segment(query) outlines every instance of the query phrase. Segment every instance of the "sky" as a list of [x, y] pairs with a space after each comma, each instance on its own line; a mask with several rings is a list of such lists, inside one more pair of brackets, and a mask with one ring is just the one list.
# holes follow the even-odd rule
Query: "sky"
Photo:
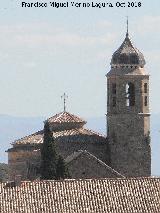
[[[151, 76], [150, 91], [150, 100], [151, 112], [156, 113], [160, 113], [159, 83], [160, 81], [160, 15], [160, 0], [151, 0], [133, 1], [142, 3], [142, 7], [126, 8], [78, 8], [74, 7], [64, 8], [21, 8], [21, 0], [2, 0], [0, 10], [0, 98], [0, 114], [6, 114], [16, 116], [50, 116], [63, 110], [63, 101], [60, 96], [65, 92], [68, 94], [67, 105], [67, 111], [86, 117], [95, 117], [104, 116], [106, 112], [106, 74], [110, 69], [110, 62], [113, 52], [118, 48], [125, 38], [126, 28], [126, 16], [129, 16], [129, 33], [132, 40], [135, 45], [144, 55], [147, 63], [145, 68]], [[93, 0], [93, 4], [107, 1]], [[50, 2], [47, 0], [41, 1], [38, 2]], [[28, 2], [36, 2], [35, 0], [29, 1]], [[82, 2], [92, 2], [90, 0]], [[115, 3], [118, 1], [109, 1]], [[129, 2], [125, 0], [120, 2]]]

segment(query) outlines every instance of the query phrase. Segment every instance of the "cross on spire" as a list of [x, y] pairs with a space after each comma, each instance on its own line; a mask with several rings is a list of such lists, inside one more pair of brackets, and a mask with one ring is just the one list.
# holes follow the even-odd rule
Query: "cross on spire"
[[64, 104], [64, 113], [66, 110], [66, 99], [69, 97], [65, 94], [67, 93], [65, 93], [60, 97], [63, 98]]

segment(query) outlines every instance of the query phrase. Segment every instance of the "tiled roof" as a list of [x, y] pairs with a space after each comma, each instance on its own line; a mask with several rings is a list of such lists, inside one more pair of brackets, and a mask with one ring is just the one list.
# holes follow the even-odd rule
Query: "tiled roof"
[[[82, 119], [68, 112], [62, 112], [46, 120], [50, 123], [53, 128], [53, 126], [56, 127], [52, 129], [53, 133], [53, 135], [55, 138], [73, 135], [86, 135], [93, 136], [91, 135], [102, 137], [106, 137], [102, 135], [91, 130], [83, 128], [83, 125], [87, 122]], [[29, 145], [30, 144], [39, 144], [43, 142], [43, 130], [40, 131], [24, 137], [13, 142], [12, 145], [20, 145], [25, 144]]]
[[136, 48], [135, 48], [128, 34], [129, 33], [127, 33], [124, 41], [120, 47], [114, 53], [112, 57], [111, 64], [111, 65], [115, 65], [120, 64], [122, 65], [126, 64], [135, 65], [139, 65], [143, 67], [144, 67], [145, 63], [146, 63], [143, 54]]
[[[53, 137], [55, 138], [73, 135], [85, 135], [92, 136], [92, 135], [105, 138], [106, 137], [101, 134], [97, 133], [91, 130], [83, 128], [75, 128], [77, 129], [72, 129], [60, 131], [53, 132]], [[25, 137], [18, 140], [14, 141], [13, 145], [24, 144], [38, 144], [43, 142], [43, 130], [40, 131], [35, 133], [34, 133], [28, 136], [25, 136]]]
[[77, 116], [65, 111], [63, 112], [62, 112], [53, 116], [53, 117], [48, 118], [47, 121], [50, 123], [84, 123], [84, 124], [87, 122]]
[[78, 158], [83, 155], [83, 157], [90, 157], [86, 160], [88, 160], [92, 161], [92, 164], [95, 159], [96, 161], [96, 162], [102, 166], [103, 166], [103, 169], [109, 171], [112, 175], [112, 177], [116, 177], [114, 176], [123, 178], [125, 177], [118, 172], [106, 164], [102, 161], [92, 154], [85, 150], [79, 150], [75, 152], [74, 152], [65, 159], [65, 161], [67, 164], [71, 164], [70, 163]]
[[106, 137], [101, 134], [95, 132], [91, 130], [83, 128], [77, 128], [75, 129], [61, 131], [53, 132], [53, 135], [55, 138], [63, 136], [76, 135], [86, 135], [93, 136], [91, 135], [102, 137]]
[[38, 144], [43, 142], [43, 130], [36, 132], [30, 135], [24, 137], [20, 139], [14, 141], [12, 144], [13, 145], [18, 144], [16, 145], [21, 144]]
[[39, 212], [47, 213], [115, 213], [160, 213], [160, 178], [123, 178], [121, 179], [99, 179], [77, 180], [53, 181], [29, 182], [22, 182], [21, 186], [14, 187], [6, 186], [6, 183], [0, 183], [0, 213], [41, 213]]

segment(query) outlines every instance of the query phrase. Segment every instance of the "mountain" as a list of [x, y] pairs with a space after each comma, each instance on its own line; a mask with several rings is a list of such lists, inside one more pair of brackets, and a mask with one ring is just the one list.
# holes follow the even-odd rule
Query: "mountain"
[[[43, 121], [46, 120], [42, 117], [16, 117], [5, 115], [0, 115], [0, 162], [7, 162], [7, 153], [5, 153], [5, 150], [12, 146], [9, 144], [14, 141], [14, 140], [30, 134], [43, 128]], [[152, 156], [152, 175], [156, 176], [160, 176], [160, 168], [159, 164], [160, 158], [160, 144], [159, 140], [160, 136], [160, 121], [159, 123], [160, 114], [153, 114], [151, 117], [151, 134]], [[106, 134], [106, 121], [105, 116], [103, 117], [98, 117], [88, 118], [87, 121], [86, 127], [95, 131], [99, 132], [103, 134]]]

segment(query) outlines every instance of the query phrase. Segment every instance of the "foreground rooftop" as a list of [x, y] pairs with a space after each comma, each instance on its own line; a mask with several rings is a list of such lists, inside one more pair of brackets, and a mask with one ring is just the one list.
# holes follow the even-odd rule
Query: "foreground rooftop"
[[14, 183], [0, 183], [0, 213], [9, 213], [14, 212], [18, 213], [22, 212], [27, 213], [37, 213], [44, 212], [51, 213], [49, 212], [58, 213], [127, 213], [160, 213], [160, 178], [113, 178], [111, 179], [96, 179], [76, 180], [54, 181], [21, 182], [21, 184], [16, 186]]

